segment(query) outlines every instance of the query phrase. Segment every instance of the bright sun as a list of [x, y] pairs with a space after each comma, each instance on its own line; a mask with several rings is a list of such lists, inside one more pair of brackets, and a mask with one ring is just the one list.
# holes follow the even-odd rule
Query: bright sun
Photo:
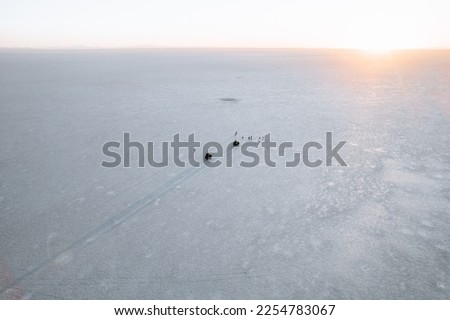
[[394, 17], [384, 16], [370, 16], [359, 19], [351, 33], [351, 37], [352, 47], [372, 53], [377, 54], [387, 54], [393, 50], [414, 48], [414, 27], [406, 18], [399, 16]]
[[392, 53], [390, 52], [394, 50], [395, 49], [391, 47], [381, 46], [368, 46], [366, 47], [362, 47], [360, 48], [361, 50], [366, 52], [372, 54], [380, 55]]

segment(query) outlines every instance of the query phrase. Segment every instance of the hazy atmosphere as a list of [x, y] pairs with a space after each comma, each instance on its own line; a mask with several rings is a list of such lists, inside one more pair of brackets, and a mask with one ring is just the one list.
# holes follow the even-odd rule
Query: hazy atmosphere
[[450, 47], [449, 4], [447, 0], [395, 0], [365, 1], [350, 0], [334, 1], [330, 0], [310, 1], [285, 0], [281, 1], [267, 0], [222, 1], [212, 0], [169, 0], [165, 1], [151, 0], [99, 0], [95, 1], [45, 0], [40, 1], [26, 0], [5, 1], [0, 0], [0, 47], [65, 47], [196, 47], [291, 47], [376, 49], [433, 48]]
[[[20, 1], [0, 1], [0, 287], [0, 299], [450, 299], [450, 49], [450, 27], [448, 1], [197, 1]], [[190, 146], [167, 154], [164, 147], [178, 134], [183, 142], [192, 132], [200, 143], [213, 142], [230, 149], [232, 167], [210, 167], [221, 156], [219, 151]], [[247, 168], [249, 144], [256, 157], [272, 156], [275, 165], [263, 163]], [[292, 148], [266, 150], [265, 145], [269, 133], [272, 140]], [[140, 167], [141, 154], [168, 161], [163, 167], [143, 160]], [[197, 159], [199, 166], [178, 165], [176, 157]], [[127, 167], [127, 138], [135, 143]], [[298, 156], [298, 166], [288, 167], [285, 162]], [[103, 165], [119, 158], [117, 165]]]

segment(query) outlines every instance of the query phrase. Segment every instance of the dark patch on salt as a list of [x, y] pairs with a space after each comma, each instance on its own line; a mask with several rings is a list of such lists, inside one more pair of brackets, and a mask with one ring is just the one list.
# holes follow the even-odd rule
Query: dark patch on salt
[[239, 100], [235, 98], [220, 98], [219, 100], [223, 102], [238, 102]]

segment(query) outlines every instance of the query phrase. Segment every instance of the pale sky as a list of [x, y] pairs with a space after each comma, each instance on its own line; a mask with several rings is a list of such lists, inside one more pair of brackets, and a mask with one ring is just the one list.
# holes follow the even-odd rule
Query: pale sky
[[0, 47], [66, 47], [77, 46], [100, 47], [286, 47], [395, 49], [404, 48], [450, 48], [450, 0], [312, 0], [308, 1], [288, 0], [94, 0], [0, 0]]

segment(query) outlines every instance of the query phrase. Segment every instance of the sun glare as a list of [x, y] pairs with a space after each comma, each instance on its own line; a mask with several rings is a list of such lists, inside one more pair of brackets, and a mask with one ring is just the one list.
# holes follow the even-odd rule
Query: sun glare
[[414, 25], [412, 25], [410, 20], [405, 19], [401, 17], [366, 17], [358, 21], [352, 34], [351, 42], [353, 43], [353, 47], [372, 54], [387, 54], [394, 50], [417, 48], [416, 42], [414, 38]]
[[369, 54], [378, 55], [385, 55], [390, 53], [395, 49], [393, 48], [381, 46], [374, 46], [372, 47], [361, 47], [360, 50]]

